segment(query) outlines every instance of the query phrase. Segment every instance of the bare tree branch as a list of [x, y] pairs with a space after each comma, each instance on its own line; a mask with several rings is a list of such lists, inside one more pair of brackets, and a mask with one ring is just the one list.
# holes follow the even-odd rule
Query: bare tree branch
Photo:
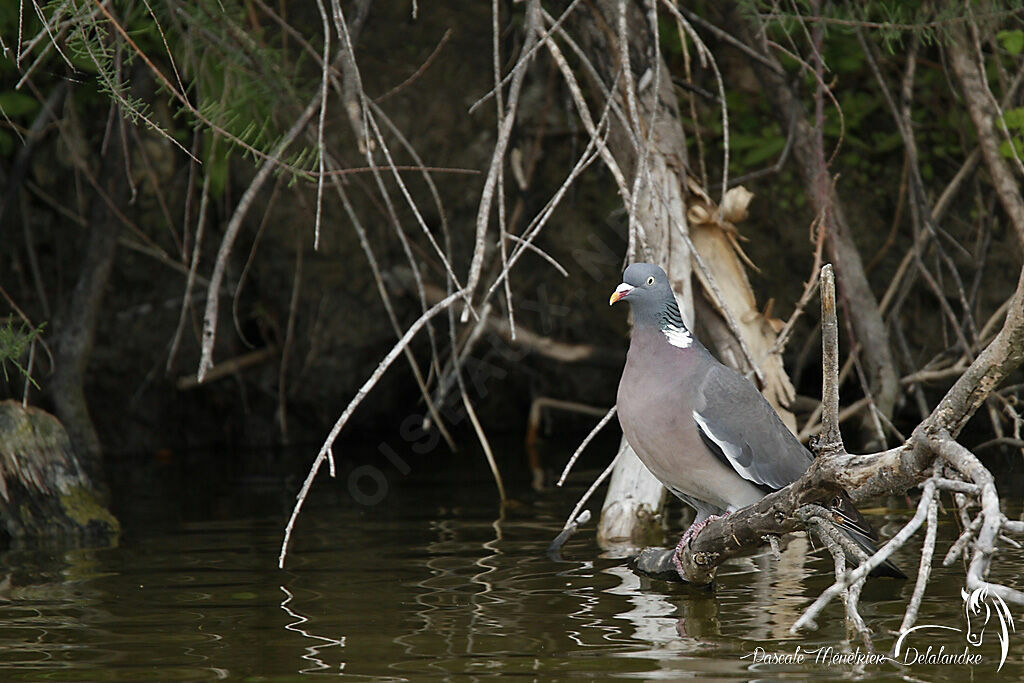
[[[994, 487], [988, 488], [991, 476], [971, 453], [951, 440], [1005, 377], [1024, 362], [1024, 272], [1023, 268], [1002, 329], [953, 386], [932, 413], [914, 432], [904, 444], [880, 453], [860, 455], [822, 451], [799, 481], [767, 496], [758, 503], [709, 524], [680, 556], [684, 580], [696, 583], [707, 583], [713, 578], [715, 568], [726, 560], [763, 543], [763, 536], [788, 533], [802, 526], [795, 513], [802, 507], [845, 489], [854, 503], [882, 494], [897, 494], [928, 479], [936, 457], [957, 456], [949, 463], [977, 488], [987, 515], [980, 534], [984, 534], [983, 553], [973, 557], [968, 581], [978, 585], [986, 580], [990, 556], [1002, 522]], [[1003, 587], [992, 587], [1007, 601], [1019, 598], [1017, 591]], [[830, 394], [833, 372], [826, 367], [823, 377], [825, 395]], [[927, 516], [926, 506], [919, 508], [920, 522]], [[903, 535], [886, 546], [906, 541]]]
[[947, 47], [951, 65], [961, 85], [963, 96], [976, 131], [983, 158], [1001, 203], [1017, 235], [1022, 251], [1024, 251], [1024, 199], [1021, 195], [1020, 184], [1002, 156], [999, 147], [999, 135], [996, 128], [997, 105], [989, 90], [983, 73], [969, 52], [967, 32], [961, 25], [951, 28], [953, 39]]
[[397, 357], [408, 345], [416, 334], [435, 316], [446, 309], [457, 299], [461, 298], [464, 293], [459, 291], [449, 295], [423, 313], [413, 324], [408, 327], [405, 333], [380, 362], [369, 378], [364, 383], [338, 419], [323, 444], [301, 487], [285, 530], [279, 557], [279, 567], [283, 568], [292, 531], [299, 514], [318, 471], [325, 461], [329, 460], [332, 474], [334, 470], [332, 447], [338, 435], [356, 409], [370, 392]]

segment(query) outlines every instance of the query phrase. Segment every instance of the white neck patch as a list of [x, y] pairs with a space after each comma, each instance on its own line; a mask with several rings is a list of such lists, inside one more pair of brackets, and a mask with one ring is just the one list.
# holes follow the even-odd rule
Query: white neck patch
[[684, 328], [672, 326], [668, 326], [661, 329], [670, 344], [678, 348], [687, 348], [691, 346], [693, 342], [693, 338], [689, 331]]

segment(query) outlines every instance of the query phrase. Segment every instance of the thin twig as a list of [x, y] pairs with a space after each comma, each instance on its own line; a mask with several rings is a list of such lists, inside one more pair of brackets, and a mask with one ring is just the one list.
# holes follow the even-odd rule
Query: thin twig
[[191, 260], [189, 267], [183, 299], [178, 321], [171, 345], [166, 365], [166, 372], [170, 373], [179, 347], [188, 311], [191, 305], [192, 291], [195, 281], [202, 244], [208, 207], [210, 184], [212, 174], [208, 172], [204, 174], [197, 225]]
[[432, 52], [418, 69], [405, 80], [384, 93], [373, 99], [374, 104], [379, 104], [405, 88], [420, 77], [430, 66], [450, 39], [453, 33], [452, 29], [448, 28]]
[[952, 565], [964, 550], [973, 537], [981, 526], [984, 518], [979, 513], [969, 525], [965, 526], [961, 534], [951, 546], [942, 562], [943, 566], [947, 567]]
[[822, 369], [823, 375], [822, 398], [822, 420], [823, 448], [831, 452], [842, 450], [843, 446], [839, 423], [838, 330], [836, 311], [835, 286], [832, 264], [825, 264], [821, 269], [819, 281], [820, 285], [822, 344]]
[[[477, 213], [473, 253], [467, 278], [465, 288], [471, 298], [480, 278], [485, 248], [485, 239], [500, 169], [504, 163], [506, 154], [518, 108], [519, 99], [525, 77], [528, 62], [536, 44], [540, 16], [538, 0], [529, 0], [526, 9], [525, 31], [526, 39], [514, 69], [505, 113], [492, 154]], [[462, 316], [462, 322], [467, 322], [469, 314], [468, 305]]]
[[296, 320], [298, 312], [303, 270], [304, 243], [301, 231], [295, 231], [296, 253], [295, 269], [287, 319], [285, 336], [281, 351], [281, 357], [278, 376], [278, 420], [281, 431], [282, 442], [288, 444], [287, 413], [287, 386], [289, 357], [293, 342]]
[[922, 546], [921, 557], [917, 579], [912, 597], [908, 604], [902, 623], [899, 629], [899, 633], [903, 634], [913, 626], [916, 620], [930, 576], [932, 559], [935, 547], [937, 530], [937, 518], [938, 496], [936, 492], [931, 498], [928, 505], [926, 535]]
[[[463, 404], [485, 456], [492, 473], [502, 504], [507, 503], [507, 496], [501, 475], [485, 432], [480, 424], [468, 395], [462, 375], [460, 364], [455, 360], [456, 348], [454, 342], [451, 347], [454, 374]], [[450, 339], [454, 340], [457, 334], [456, 329], [455, 314], [453, 310], [449, 308], [448, 313]]]
[[856, 568], [846, 573], [821, 594], [803, 613], [790, 629], [793, 634], [804, 628], [816, 628], [815, 619], [829, 603], [849, 586], [867, 577], [871, 570], [882, 564], [898, 548], [905, 544], [926, 520], [929, 500], [934, 496], [935, 487], [933, 482], [926, 482], [924, 495], [915, 515], [889, 542]]
[[213, 365], [213, 355], [219, 306], [219, 289], [225, 273], [228, 258], [245, 216], [267, 180], [276, 166], [272, 160], [280, 157], [310, 121], [317, 110], [322, 96], [318, 92], [276, 146], [272, 158], [265, 160], [239, 201], [231, 218], [226, 226], [210, 280], [204, 317], [201, 357], [196, 379], [201, 383], [206, 373]]
[[[334, 177], [332, 184], [355, 231], [361, 247], [367, 259], [380, 297], [391, 325], [397, 337], [401, 338], [402, 332], [388, 292], [384, 282], [376, 256], [371, 247], [365, 230], [340, 180]], [[456, 445], [441, 417], [435, 403], [431, 397], [422, 373], [410, 349], [406, 348], [404, 353], [431, 418], [448, 445], [453, 452], [457, 450]], [[333, 158], [328, 161], [333, 164]]]
[[568, 529], [577, 519], [582, 508], [593, 494], [610, 475], [619, 459], [625, 451], [623, 447], [616, 455], [601, 474], [595, 480], [575, 505], [566, 522], [563, 529]]
[[579, 457], [592, 440], [611, 419], [615, 414], [617, 406], [613, 405], [608, 411], [588, 434], [570, 458], [563, 470], [556, 486], [562, 486], [572, 468]]
[[429, 320], [439, 313], [445, 310], [456, 300], [462, 297], [463, 292], [454, 292], [424, 312], [406, 331], [400, 340], [395, 344], [351, 400], [327, 436], [297, 495], [296, 502], [286, 525], [279, 558], [279, 568], [283, 568], [292, 531], [299, 514], [318, 471], [327, 458], [339, 433], [369, 392], [374, 387], [396, 358], [408, 345], [412, 339]]
[[317, 128], [317, 150], [319, 173], [317, 183], [316, 210], [314, 228], [314, 250], [319, 250], [321, 220], [323, 203], [324, 172], [325, 164], [324, 131], [328, 101], [328, 90], [331, 37], [330, 25], [327, 10], [322, 0], [317, 0], [317, 5], [321, 18], [323, 37], [323, 48], [321, 60], [321, 83], [320, 106]]

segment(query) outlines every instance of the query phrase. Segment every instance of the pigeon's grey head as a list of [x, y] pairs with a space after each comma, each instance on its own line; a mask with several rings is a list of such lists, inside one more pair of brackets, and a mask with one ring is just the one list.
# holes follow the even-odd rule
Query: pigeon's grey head
[[623, 280], [612, 294], [609, 301], [610, 305], [622, 299], [632, 306], [635, 326], [656, 325], [662, 329], [667, 327], [684, 328], [682, 319], [666, 273], [660, 266], [647, 263], [636, 263], [629, 266], [623, 274]]

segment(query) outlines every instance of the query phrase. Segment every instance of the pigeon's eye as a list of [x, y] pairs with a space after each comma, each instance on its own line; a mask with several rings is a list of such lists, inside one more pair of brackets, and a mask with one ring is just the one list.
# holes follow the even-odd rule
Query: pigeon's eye
[[652, 275], [647, 279], [646, 283], [649, 287], [655, 283], [655, 279]]

